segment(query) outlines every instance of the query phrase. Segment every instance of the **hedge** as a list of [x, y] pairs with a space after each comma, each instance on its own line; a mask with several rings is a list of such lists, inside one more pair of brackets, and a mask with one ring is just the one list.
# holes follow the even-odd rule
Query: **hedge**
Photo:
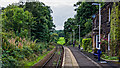
[[84, 38], [86, 39], [82, 39], [82, 44], [83, 50], [87, 51], [88, 50], [91, 48], [92, 39], [90, 38]]

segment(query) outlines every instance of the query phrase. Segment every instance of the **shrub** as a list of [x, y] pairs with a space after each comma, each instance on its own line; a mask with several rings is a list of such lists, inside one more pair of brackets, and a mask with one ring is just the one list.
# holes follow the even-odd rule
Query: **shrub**
[[31, 55], [33, 54], [33, 50], [29, 48], [26, 46], [24, 46], [22, 52], [22, 54], [23, 52], [26, 58], [27, 58]]
[[102, 52], [106, 52], [108, 44], [108, 39], [104, 37], [101, 37], [101, 50]]
[[83, 50], [87, 51], [91, 49], [92, 48], [91, 43], [92, 38], [91, 40], [91, 38], [87, 38], [82, 40], [82, 44]]
[[41, 54], [46, 52], [48, 47], [47, 43], [41, 43], [43, 42], [39, 43], [36, 43], [36, 39], [35, 41], [31, 41], [30, 39], [22, 38], [17, 36], [15, 37], [10, 36], [9, 38], [6, 34], [7, 33], [3, 33], [2, 42], [2, 63], [3, 61], [2, 65], [5, 66], [13, 66], [10, 68], [12, 68], [16, 66], [22, 66], [26, 63], [21, 62], [24, 61], [34, 61], [37, 57], [37, 56], [41, 55]]
[[33, 50], [36, 54], [41, 53], [42, 53], [42, 46], [39, 44], [37, 44], [33, 49]]

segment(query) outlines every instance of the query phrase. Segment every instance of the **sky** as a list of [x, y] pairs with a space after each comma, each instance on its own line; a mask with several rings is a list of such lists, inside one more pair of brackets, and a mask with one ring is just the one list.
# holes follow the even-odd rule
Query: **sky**
[[[55, 24], [56, 28], [54, 29], [59, 30], [63, 30], [64, 28], [64, 22], [69, 18], [73, 18], [76, 13], [74, 10], [75, 7], [72, 6], [79, 0], [38, 0], [41, 2], [45, 3], [45, 5], [50, 6], [53, 12], [51, 15], [53, 16], [53, 23]], [[18, 0], [0, 0], [0, 6], [5, 7], [10, 4], [15, 3], [20, 1]]]
[[63, 30], [64, 28], [64, 23], [67, 19], [71, 17], [72, 19], [74, 17], [75, 13], [74, 8], [76, 8], [72, 6], [78, 1], [76, 0], [38, 0], [44, 2], [45, 4], [51, 6], [51, 8], [53, 12], [52, 17], [53, 15], [53, 21], [56, 26], [56, 28], [54, 29], [59, 30]]

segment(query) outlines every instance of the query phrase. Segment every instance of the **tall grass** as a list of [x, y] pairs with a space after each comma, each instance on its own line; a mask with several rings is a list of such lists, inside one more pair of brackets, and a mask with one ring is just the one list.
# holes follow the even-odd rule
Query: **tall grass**
[[[9, 38], [11, 37], [8, 38], [7, 36], [3, 35], [2, 42], [2, 53], [3, 51], [2, 58], [2, 63], [3, 61], [2, 65], [5, 66], [20, 66], [29, 65], [29, 66], [34, 64], [40, 60], [43, 59], [43, 58], [47, 53], [48, 52], [47, 49], [53, 49], [49, 47], [51, 46], [48, 46], [48, 44], [43, 42], [37, 43], [35, 42], [37, 41], [33, 41], [29, 39], [18, 37], [17, 36], [13, 38], [14, 37]], [[27, 62], [28, 64], [25, 63]], [[28, 63], [29, 62], [31, 63]]]

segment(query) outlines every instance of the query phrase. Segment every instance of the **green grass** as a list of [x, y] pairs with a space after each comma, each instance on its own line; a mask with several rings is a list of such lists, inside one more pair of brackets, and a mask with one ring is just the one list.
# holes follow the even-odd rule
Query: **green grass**
[[87, 51], [91, 53], [92, 51], [93, 50], [89, 50]]
[[66, 42], [65, 41], [64, 37], [61, 37], [59, 38], [57, 43], [62, 45]]
[[118, 57], [117, 56], [111, 57], [113, 56], [108, 56], [105, 54], [103, 54], [101, 58], [107, 60], [118, 60]]
[[34, 64], [35, 64], [44, 58], [50, 51], [49, 51], [45, 53], [41, 56], [41, 54], [35, 61], [27, 62], [26, 63], [24, 66], [34, 66]]

